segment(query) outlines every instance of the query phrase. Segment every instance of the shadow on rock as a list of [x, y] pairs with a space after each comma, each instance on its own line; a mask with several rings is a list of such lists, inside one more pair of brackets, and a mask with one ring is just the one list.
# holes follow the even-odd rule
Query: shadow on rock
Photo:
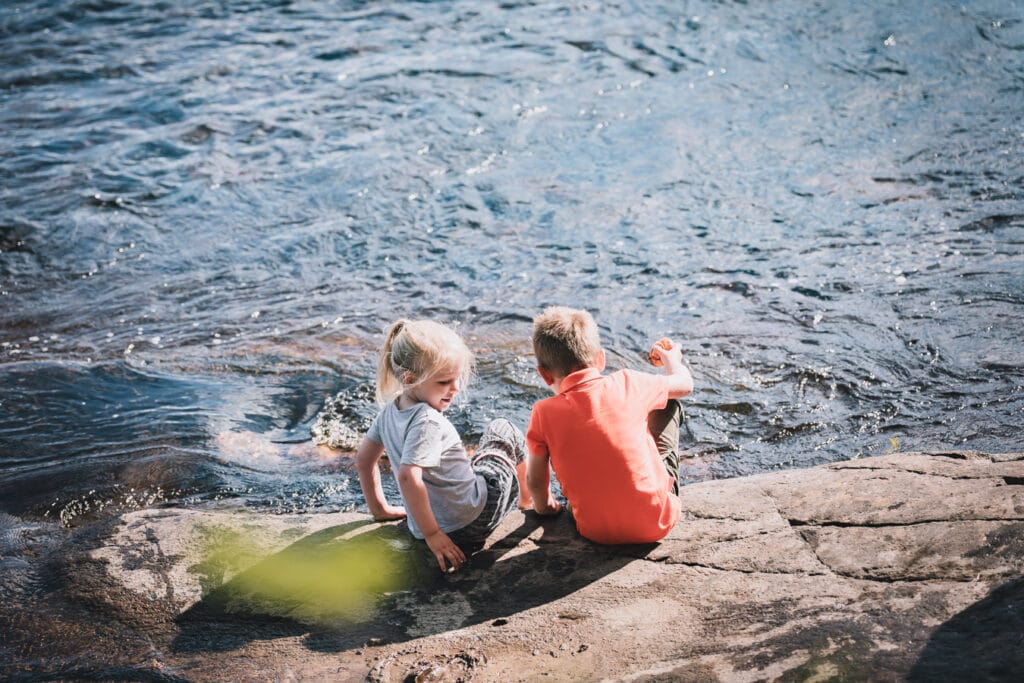
[[578, 537], [570, 516], [544, 520], [530, 513], [502, 526], [485, 549], [472, 556], [466, 567], [454, 574], [442, 574], [423, 542], [412, 539], [404, 523], [381, 525], [370, 522], [356, 522], [328, 528], [307, 536], [222, 583], [217, 576], [221, 556], [248, 552], [238, 536], [222, 540], [216, 553], [192, 569], [208, 577], [206, 596], [177, 619], [179, 630], [172, 649], [178, 652], [228, 651], [253, 641], [285, 637], [304, 637], [307, 648], [329, 653], [367, 645], [401, 642], [488, 621], [500, 627], [505, 617], [566, 596], [649, 552], [651, 546], [598, 547]]
[[1019, 681], [1024, 667], [1024, 579], [1017, 579], [995, 589], [984, 599], [972, 605], [939, 627], [931, 638], [908, 676], [909, 681]]

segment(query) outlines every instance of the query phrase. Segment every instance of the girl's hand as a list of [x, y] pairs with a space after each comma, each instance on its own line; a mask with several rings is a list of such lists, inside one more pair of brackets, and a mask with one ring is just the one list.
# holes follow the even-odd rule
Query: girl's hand
[[[466, 557], [462, 550], [454, 543], [446, 533], [439, 529], [435, 532], [425, 536], [425, 540], [428, 546], [435, 556], [442, 571], [446, 573], [457, 570], [466, 562]], [[452, 565], [449, 570], [447, 564]]]
[[378, 513], [373, 515], [374, 521], [386, 521], [402, 519], [406, 518], [407, 514], [405, 508], [396, 506], [386, 505]]

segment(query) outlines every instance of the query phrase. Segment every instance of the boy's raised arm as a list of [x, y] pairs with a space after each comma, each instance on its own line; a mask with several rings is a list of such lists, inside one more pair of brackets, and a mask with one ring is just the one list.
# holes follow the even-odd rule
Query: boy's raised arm
[[693, 390], [693, 379], [689, 369], [683, 361], [681, 347], [676, 343], [671, 348], [667, 349], [659, 345], [652, 346], [652, 354], [657, 354], [664, 368], [669, 381], [669, 399], [682, 398], [691, 394]]
[[693, 380], [689, 370], [683, 364], [681, 373], [668, 373], [669, 385], [669, 398], [675, 399], [689, 396], [693, 390]]

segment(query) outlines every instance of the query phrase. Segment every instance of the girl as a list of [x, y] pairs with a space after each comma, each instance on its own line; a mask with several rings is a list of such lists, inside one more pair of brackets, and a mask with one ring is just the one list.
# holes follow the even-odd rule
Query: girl
[[[475, 455], [471, 461], [455, 428], [443, 414], [469, 377], [474, 357], [457, 333], [435, 322], [399, 320], [388, 329], [378, 365], [377, 398], [384, 406], [373, 421], [356, 454], [360, 485], [371, 515], [377, 520], [402, 519], [408, 513], [408, 526], [413, 536], [425, 540], [443, 571], [456, 570], [467, 561], [463, 547], [476, 550], [516, 504], [525, 509], [533, 507], [525, 483], [525, 439], [520, 430], [506, 420], [496, 419], [487, 426]], [[389, 505], [383, 494], [378, 463], [386, 450], [399, 488], [404, 508]]]

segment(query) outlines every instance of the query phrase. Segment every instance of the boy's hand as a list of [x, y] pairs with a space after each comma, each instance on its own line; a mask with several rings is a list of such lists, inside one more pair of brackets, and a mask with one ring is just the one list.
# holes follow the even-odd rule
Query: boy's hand
[[552, 496], [550, 494], [546, 501], [542, 503], [539, 499], [535, 499], [534, 504], [534, 511], [538, 514], [544, 516], [551, 516], [559, 514], [562, 510], [562, 506], [560, 502]]
[[376, 514], [372, 515], [375, 521], [387, 521], [407, 518], [406, 510], [402, 507], [387, 505]]
[[677, 365], [681, 363], [682, 355], [682, 348], [674, 343], [670, 338], [661, 338], [652, 346], [649, 352], [649, 360], [652, 365], [656, 366], [661, 366], [675, 359]]
[[680, 345], [676, 344], [667, 338], [661, 338], [653, 345], [649, 352], [649, 358], [651, 363], [656, 366], [664, 366], [664, 370], [669, 380], [669, 398], [673, 399], [682, 398], [691, 394], [693, 390], [693, 380], [691, 372], [682, 359], [682, 350]]
[[[446, 573], [457, 570], [466, 562], [466, 557], [462, 550], [454, 543], [446, 533], [439, 529], [433, 533], [425, 536], [425, 540], [428, 546], [435, 556], [442, 571]], [[447, 564], [451, 564], [451, 569], [448, 568]]]

